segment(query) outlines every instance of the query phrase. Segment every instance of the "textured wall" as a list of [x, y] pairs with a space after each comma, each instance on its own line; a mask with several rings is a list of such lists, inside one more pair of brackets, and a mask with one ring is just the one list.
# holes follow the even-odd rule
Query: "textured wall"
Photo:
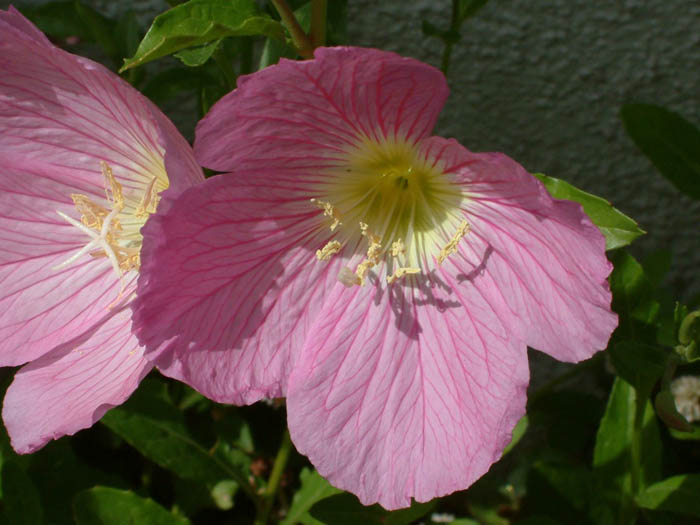
[[[465, 22], [462, 39], [454, 49], [449, 80], [452, 93], [435, 133], [454, 137], [474, 151], [500, 150], [519, 160], [528, 169], [561, 178], [608, 199], [639, 222], [649, 235], [637, 241], [634, 251], [641, 256], [660, 247], [674, 251], [671, 285], [675, 293], [687, 299], [700, 292], [696, 269], [700, 266], [700, 204], [686, 198], [662, 178], [627, 138], [617, 115], [624, 102], [641, 101], [664, 105], [700, 125], [700, 3], [684, 0], [491, 0], [475, 18]], [[449, 25], [450, 0], [349, 0], [349, 43], [389, 49], [439, 65], [443, 44], [421, 35], [421, 17], [426, 17], [440, 28]], [[120, 2], [94, 0], [90, 3], [110, 14], [130, 6], [138, 11], [145, 23], [167, 4], [162, 0], [139, 0]], [[19, 0], [17, 5], [42, 2]]]
[[[648, 234], [637, 241], [636, 253], [642, 255], [658, 248], [670, 248], [674, 255], [670, 285], [686, 298], [700, 292], [697, 270], [700, 265], [700, 204], [685, 197], [657, 173], [626, 136], [618, 115], [621, 104], [637, 100], [664, 105], [700, 126], [700, 3], [680, 0], [491, 0], [476, 17], [465, 22], [462, 39], [454, 49], [449, 77], [451, 95], [435, 133], [456, 138], [474, 151], [500, 150], [519, 160], [528, 170], [544, 172], [602, 196], [639, 221]], [[349, 40], [354, 44], [389, 49], [439, 65], [443, 46], [438, 40], [426, 41], [421, 33], [420, 20], [423, 15], [439, 27], [448, 27], [450, 0], [393, 1], [350, 0]]]

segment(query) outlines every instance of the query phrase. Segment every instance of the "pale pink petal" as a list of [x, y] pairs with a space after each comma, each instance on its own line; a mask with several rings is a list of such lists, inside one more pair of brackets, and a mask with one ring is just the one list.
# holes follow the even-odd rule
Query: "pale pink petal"
[[356, 494], [364, 505], [378, 502], [388, 510], [409, 506], [412, 498], [423, 502], [467, 487], [486, 472], [500, 456], [518, 419], [524, 414], [527, 382], [529, 375], [525, 344], [510, 333], [512, 318], [497, 311], [473, 284], [452, 282], [445, 271], [431, 276], [409, 277], [401, 284], [382, 289], [369, 286], [334, 290], [326, 300], [290, 378], [287, 406], [289, 427], [294, 444], [333, 485]]
[[[89, 243], [90, 237], [59, 216], [58, 211], [75, 219], [79, 217], [70, 195], [76, 193], [84, 195], [94, 202], [105, 206], [105, 184], [100, 161], [106, 161], [123, 187], [125, 196], [137, 185], [139, 192], [157, 175], [162, 176], [163, 162], [171, 169], [170, 180], [174, 192], [204, 179], [189, 146], [157, 108], [138, 92], [102, 66], [58, 49], [14, 9], [7, 11], [0, 11], [0, 163], [0, 239], [3, 243], [0, 260], [0, 366], [22, 364], [75, 337], [110, 313], [110, 308], [119, 295], [120, 284], [106, 258], [96, 258], [86, 255], [65, 268], [53, 269]], [[124, 276], [124, 285], [134, 278], [132, 274]], [[128, 297], [129, 287], [121, 297]]]
[[21, 171], [12, 164], [5, 165], [0, 180], [0, 242], [3, 248], [0, 253], [0, 366], [22, 364], [38, 357], [57, 345], [71, 339], [110, 313], [109, 305], [118, 298], [120, 284], [106, 258], [97, 259], [87, 255], [62, 269], [53, 269], [82, 248], [91, 239], [59, 216], [57, 210], [72, 216], [76, 213], [69, 196], [71, 187], [53, 178], [53, 173], [42, 166], [30, 166], [31, 161], [26, 161]]
[[528, 345], [563, 361], [579, 361], [606, 347], [611, 334], [617, 325], [617, 316], [610, 310], [611, 296], [607, 279], [612, 267], [605, 255], [605, 239], [577, 203], [553, 199], [540, 182], [507, 156], [495, 153], [473, 154], [456, 142], [433, 137], [426, 145], [427, 154], [439, 160], [462, 187], [465, 195], [462, 207], [471, 229], [459, 246], [462, 257], [454, 257], [446, 263], [467, 274], [475, 268], [490, 275], [493, 284], [483, 291], [489, 294], [491, 303], [502, 302], [520, 320], [514, 327]]
[[5, 396], [2, 415], [14, 449], [19, 453], [30, 453], [43, 446], [46, 442], [91, 426], [102, 417], [107, 410], [122, 403], [129, 397], [152, 366], [143, 356], [143, 350], [131, 332], [130, 310], [126, 309], [117, 313], [105, 323], [85, 333], [73, 341], [57, 347], [49, 354], [27, 365], [18, 371]]
[[349, 147], [363, 138], [404, 137], [414, 142], [429, 134], [449, 92], [444, 77], [437, 69], [426, 64], [388, 52], [371, 49], [337, 47], [316, 49], [314, 60], [299, 62], [282, 59], [280, 63], [249, 76], [240, 78], [237, 89], [220, 100], [197, 126], [195, 153], [201, 165], [221, 171], [258, 170], [258, 176], [320, 169], [336, 165], [336, 159]]
[[264, 397], [285, 396], [287, 377], [312, 321], [320, 311], [326, 291], [335, 284], [342, 255], [323, 263], [316, 260], [315, 249], [321, 249], [332, 233], [319, 225], [319, 210], [309, 204], [307, 196], [285, 188], [253, 187], [231, 177], [217, 176], [184, 192], [173, 204], [167, 206], [168, 212], [155, 214], [143, 229], [144, 239], [138, 295], [134, 303], [134, 324], [140, 339], [150, 350], [160, 347], [160, 351], [148, 355], [164, 373], [185, 381], [212, 399], [223, 402], [250, 403]]
[[156, 170], [162, 169], [163, 146], [160, 142], [158, 124], [153, 115], [159, 112], [152, 103], [116, 75], [97, 63], [68, 53], [55, 47], [15, 11], [0, 12], [0, 151], [12, 153], [29, 161], [34, 160], [53, 166], [55, 176], [76, 186], [92, 186], [95, 191], [104, 191], [99, 161], [108, 162], [127, 190], [136, 182], [142, 186], [144, 180], [150, 180]]

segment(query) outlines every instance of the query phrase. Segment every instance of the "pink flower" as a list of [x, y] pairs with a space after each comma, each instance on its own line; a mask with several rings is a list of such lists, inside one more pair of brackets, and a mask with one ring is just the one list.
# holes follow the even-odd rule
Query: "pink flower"
[[128, 304], [134, 293], [142, 238], [139, 229], [158, 205], [159, 193], [170, 185], [175, 192], [204, 179], [187, 143], [162, 113], [134, 89], [100, 65], [55, 48], [42, 33], [12, 8], [0, 12], [0, 233], [0, 366], [13, 366], [31, 362], [18, 371], [4, 399], [3, 417], [15, 450], [22, 453], [35, 451], [49, 440], [91, 426], [111, 407], [123, 402], [152, 367], [143, 356], [143, 349], [131, 331], [131, 314]]
[[611, 309], [604, 239], [577, 204], [552, 199], [542, 185], [515, 162], [500, 153], [473, 154], [453, 140], [429, 136], [448, 92], [444, 76], [428, 65], [387, 52], [353, 48], [318, 49], [313, 61], [286, 61], [239, 80], [239, 88], [222, 99], [198, 126], [195, 152], [202, 165], [230, 173], [183, 192], [165, 213], [157, 213], [144, 229], [145, 246], [134, 319], [138, 335], [152, 352], [159, 367], [217, 401], [243, 404], [265, 397], [287, 396], [288, 423], [294, 443], [332, 484], [355, 493], [365, 505], [376, 502], [391, 510], [465, 488], [487, 471], [509, 441], [514, 425], [524, 413], [529, 374], [526, 347], [530, 345], [564, 361], [579, 361], [604, 348], [617, 321]]

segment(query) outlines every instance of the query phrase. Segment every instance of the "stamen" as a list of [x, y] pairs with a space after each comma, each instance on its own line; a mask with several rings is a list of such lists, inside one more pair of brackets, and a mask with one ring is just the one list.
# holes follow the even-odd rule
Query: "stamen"
[[438, 263], [441, 264], [446, 258], [457, 250], [457, 246], [459, 242], [469, 231], [470, 227], [467, 221], [462, 221], [459, 226], [456, 232], [452, 238], [447, 244], [440, 252], [438, 256]]
[[336, 208], [330, 203], [315, 198], [311, 198], [310, 201], [318, 207], [324, 211], [324, 216], [334, 219], [330, 227], [330, 230], [333, 231], [342, 223], [340, 219], [340, 215]]
[[320, 250], [316, 250], [316, 256], [319, 261], [326, 261], [330, 259], [333, 255], [339, 252], [342, 246], [341, 243], [335, 240], [331, 240]]
[[146, 187], [142, 198], [134, 214], [136, 217], [143, 218], [148, 216], [156, 211], [159, 198], [157, 186], [156, 187], [157, 178], [154, 176]]
[[403, 239], [399, 239], [391, 244], [391, 255], [394, 257], [405, 254], [405, 246], [402, 240]]
[[419, 268], [407, 267], [398, 267], [392, 275], [387, 278], [387, 283], [390, 284], [396, 280], [403, 277], [408, 274], [417, 274], [421, 271]]
[[100, 161], [102, 172], [105, 179], [105, 191], [107, 199], [114, 208], [118, 207], [123, 210], [124, 202], [122, 192], [122, 188], [114, 176], [111, 168], [105, 161]]

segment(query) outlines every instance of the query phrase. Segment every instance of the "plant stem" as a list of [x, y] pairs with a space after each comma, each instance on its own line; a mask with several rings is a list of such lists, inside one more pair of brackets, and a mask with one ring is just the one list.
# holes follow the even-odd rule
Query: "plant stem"
[[254, 524], [257, 525], [266, 525], [278, 490], [280, 482], [293, 447], [288, 429], [285, 429], [280, 446], [278, 450], [268, 482]]
[[[444, 75], [447, 76], [451, 57], [452, 49], [454, 44], [454, 40], [445, 40], [445, 47], [442, 58], [441, 69]], [[449, 32], [456, 34], [459, 29], [459, 0], [452, 0], [452, 7], [451, 20]]]
[[300, 26], [293, 12], [285, 0], [271, 0], [279, 14], [283, 23], [289, 31], [292, 37], [294, 43], [300, 56], [308, 59], [313, 57], [313, 46], [308, 36]]
[[311, 28], [310, 32], [312, 44], [314, 48], [325, 45], [326, 41], [327, 8], [327, 0], [312, 0], [311, 7]]

